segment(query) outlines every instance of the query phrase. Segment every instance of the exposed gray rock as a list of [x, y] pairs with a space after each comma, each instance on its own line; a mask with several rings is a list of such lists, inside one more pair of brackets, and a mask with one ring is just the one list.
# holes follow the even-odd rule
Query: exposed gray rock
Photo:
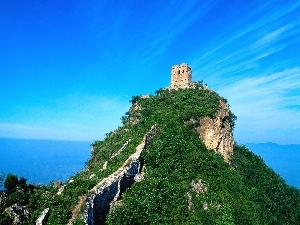
[[123, 146], [115, 153], [109, 158], [112, 159], [117, 156], [127, 147], [131, 140], [130, 138], [129, 140], [125, 142]]
[[102, 167], [103, 168], [99, 170], [101, 171], [104, 171], [107, 167], [108, 162], [106, 160]]
[[61, 195], [65, 187], [64, 185], [60, 187], [57, 193], [57, 195]]
[[5, 209], [4, 211], [9, 214], [9, 216], [13, 219], [13, 223], [14, 225], [18, 225], [22, 224], [23, 220], [27, 220], [29, 217], [29, 213], [30, 215], [28, 208], [26, 206], [22, 206], [17, 203], [16, 203], [11, 206]]
[[205, 201], [203, 204], [203, 208], [204, 210], [208, 210], [208, 203]]
[[187, 201], [188, 209], [191, 210], [193, 205], [192, 200], [192, 196], [189, 192], [187, 193], [188, 197]]
[[135, 182], [139, 182], [143, 180], [144, 178], [145, 173], [142, 171], [142, 172], [135, 175], [134, 180]]
[[[200, 194], [203, 194], [207, 192], [207, 185], [201, 180], [203, 179], [199, 179], [199, 180], [200, 181], [196, 182], [193, 180], [192, 179], [191, 185], [192, 191], [196, 193], [196, 196]], [[188, 209], [191, 210], [192, 210], [193, 206], [192, 197], [192, 195], [189, 191], [187, 194], [188, 199], [187, 200]], [[203, 205], [204, 210], [206, 210], [205, 208], [209, 207], [205, 201]], [[204, 207], [205, 206], [207, 207]]]
[[2, 206], [2, 202], [4, 202], [4, 201], [7, 196], [7, 194], [3, 191], [4, 192], [0, 191], [0, 209]]
[[207, 186], [200, 178], [198, 182], [194, 182], [194, 180], [192, 180], [191, 186], [193, 190], [197, 193], [202, 193], [207, 192]]
[[49, 208], [45, 208], [47, 209], [44, 209], [39, 217], [36, 221], [36, 225], [42, 225], [45, 223], [43, 223], [45, 218], [47, 215], [49, 211]]

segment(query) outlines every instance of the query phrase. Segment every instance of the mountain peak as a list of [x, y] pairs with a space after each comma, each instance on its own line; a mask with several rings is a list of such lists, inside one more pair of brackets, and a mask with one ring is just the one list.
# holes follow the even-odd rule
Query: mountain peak
[[[156, 91], [155, 95], [132, 96], [132, 106], [121, 119], [123, 124], [114, 131], [107, 134], [105, 139], [93, 143], [92, 154], [84, 170], [75, 175], [59, 187], [52, 185], [46, 187], [28, 186], [22, 182], [15, 183], [16, 188], [10, 191], [11, 195], [0, 194], [0, 224], [12, 224], [12, 217], [6, 213], [16, 202], [16, 196], [23, 198], [20, 207], [26, 205], [26, 212], [34, 212], [24, 218], [31, 225], [40, 218], [44, 218], [43, 224], [86, 224], [90, 225], [105, 224], [266, 224], [298, 224], [300, 216], [300, 191], [290, 187], [275, 173], [265, 165], [263, 161], [244, 146], [235, 145], [232, 132], [236, 118], [230, 110], [227, 100], [208, 88], [200, 82], [192, 82], [191, 69], [186, 63], [172, 67], [171, 86]], [[21, 197], [20, 190], [25, 193]]]

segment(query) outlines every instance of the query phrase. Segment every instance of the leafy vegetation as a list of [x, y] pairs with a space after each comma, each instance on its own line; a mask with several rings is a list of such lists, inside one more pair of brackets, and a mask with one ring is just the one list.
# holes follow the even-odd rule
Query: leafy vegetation
[[[107, 134], [103, 141], [96, 141], [92, 144], [93, 148], [91, 158], [86, 164], [86, 169], [71, 177], [64, 185], [64, 190], [58, 194], [62, 186], [51, 183], [47, 186], [39, 186], [27, 185], [25, 179], [15, 179], [12, 175], [5, 184], [6, 192], [1, 194], [3, 200], [0, 204], [0, 224], [10, 224], [10, 218], [4, 209], [17, 202], [28, 207], [31, 216], [21, 224], [33, 224], [45, 208], [51, 208], [46, 220], [46, 224], [67, 224], [72, 216], [72, 212], [81, 198], [87, 197], [91, 189], [103, 178], [108, 176], [119, 168], [141, 141], [144, 135], [154, 123], [158, 128], [157, 134], [147, 149], [142, 152], [142, 157], [145, 167], [145, 176], [143, 181], [134, 184], [122, 194], [122, 204], [115, 207], [107, 217], [106, 224], [266, 224], [296, 224], [300, 219], [300, 191], [288, 186], [280, 177], [264, 164], [261, 158], [256, 156], [244, 146], [235, 146], [231, 164], [225, 163], [222, 156], [206, 148], [199, 138], [195, 128], [199, 125], [199, 118], [203, 116], [214, 118], [220, 107], [220, 101], [228, 102], [214, 92], [204, 88], [199, 84], [196, 88], [175, 90], [159, 89], [154, 96], [133, 96], [131, 109], [122, 117], [123, 126]], [[72, 224], [84, 224], [82, 216], [85, 204], [81, 204]], [[194, 190], [191, 184], [201, 181], [206, 188], [201, 191]], [[236, 117], [230, 112], [230, 120], [233, 128]], [[113, 155], [121, 149], [119, 156]], [[127, 141], [127, 147], [122, 148]], [[107, 164], [106, 169], [102, 166]]]
[[1, 172], [0, 174], [0, 188], [2, 188], [3, 184], [4, 176]]

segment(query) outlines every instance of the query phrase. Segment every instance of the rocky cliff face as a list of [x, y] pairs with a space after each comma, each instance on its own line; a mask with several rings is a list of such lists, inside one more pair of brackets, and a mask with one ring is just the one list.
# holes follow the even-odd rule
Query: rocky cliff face
[[215, 119], [211, 119], [210, 117], [204, 117], [200, 118], [200, 124], [197, 130], [199, 134], [201, 139], [205, 145], [208, 149], [212, 149], [216, 152], [221, 154], [226, 162], [230, 162], [231, 156], [233, 152], [234, 140], [232, 130], [232, 126], [230, 118], [230, 111], [228, 105], [221, 101], [220, 102], [220, 108], [216, 115]]

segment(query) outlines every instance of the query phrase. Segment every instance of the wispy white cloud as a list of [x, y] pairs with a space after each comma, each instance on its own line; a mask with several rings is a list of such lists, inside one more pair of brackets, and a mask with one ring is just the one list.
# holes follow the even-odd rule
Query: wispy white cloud
[[[246, 55], [257, 53], [261, 50], [265, 49], [258, 48], [267, 44], [270, 44], [275, 40], [279, 41], [281, 38], [286, 37], [285, 32], [289, 36], [293, 36], [299, 34], [299, 30], [297, 28], [300, 24], [298, 20], [286, 24], [286, 21], [277, 23], [295, 10], [299, 9], [299, 2], [287, 5], [280, 10], [273, 11], [269, 9], [274, 3], [271, 1], [261, 5], [255, 10], [251, 11], [243, 18], [239, 21], [235, 21], [237, 27], [236, 32], [221, 38], [218, 44], [209, 49], [203, 54], [197, 57], [191, 64], [193, 68], [197, 69], [207, 65], [214, 59], [223, 59], [224, 61], [228, 61], [233, 58], [242, 57]], [[245, 23], [249, 24], [245, 28]], [[261, 16], [262, 13], [265, 16]], [[288, 46], [288, 43], [284, 44]], [[281, 24], [283, 25], [278, 28]]]
[[280, 28], [265, 35], [259, 40], [256, 42], [255, 47], [257, 47], [268, 44], [271, 42], [275, 41], [282, 33], [289, 29], [292, 29], [293, 27], [293, 25], [287, 25], [285, 26]]
[[11, 138], [36, 139], [42, 139], [65, 140], [90, 140], [91, 136], [86, 133], [87, 129], [83, 130], [82, 128], [80, 133], [78, 129], [67, 129], [67, 126], [63, 129], [47, 128], [47, 127], [27, 125], [23, 124], [17, 124], [9, 123], [11, 124], [6, 123], [8, 124], [0, 124], [0, 137]]
[[14, 123], [15, 119], [0, 122], [0, 137], [36, 138], [37, 139], [53, 139], [76, 140], [81, 140], [102, 139], [105, 133], [107, 133], [117, 128], [121, 123], [120, 117], [129, 109], [130, 104], [127, 99], [121, 99], [117, 97], [95, 96], [77, 96], [77, 94], [68, 96], [48, 103], [47, 105], [43, 105], [22, 109], [28, 118], [27, 121], [19, 121], [19, 123]]
[[[183, 8], [182, 3], [174, 2], [170, 3], [168, 7], [160, 12], [160, 15], [155, 15], [158, 17], [154, 18], [157, 23], [154, 23], [156, 27], [150, 27], [151, 32], [143, 30], [144, 33], [153, 33], [150, 40], [147, 48], [139, 49], [135, 50], [137, 51], [136, 55], [146, 57], [141, 57], [146, 61], [150, 61], [154, 59], [161, 54], [165, 52], [168, 48], [174, 44], [174, 40], [179, 36], [184, 34], [187, 28], [195, 21], [200, 19], [214, 7], [218, 2], [204, 2], [199, 7], [199, 3], [197, 6], [197, 1], [189, 1], [185, 3]], [[160, 21], [164, 21], [163, 23]], [[197, 11], [194, 10], [197, 9]]]
[[[243, 133], [246, 135], [251, 133], [254, 137], [252, 141], [257, 142], [255, 138], [260, 137], [260, 133], [264, 132], [269, 134], [262, 139], [265, 141], [284, 142], [284, 132], [281, 133], [282, 137], [278, 137], [278, 130], [300, 130], [300, 114], [298, 90], [300, 89], [300, 68], [293, 68], [272, 74], [262, 74], [257, 77], [247, 77], [233, 83], [229, 86], [221, 87], [218, 91], [222, 95], [227, 97], [234, 113], [236, 114], [238, 118], [236, 128], [237, 133]], [[297, 103], [299, 107], [294, 107]], [[274, 131], [274, 135], [272, 137], [272, 131]], [[295, 138], [293, 140], [295, 143]]]
[[[208, 48], [206, 52], [201, 52], [201, 56], [196, 59], [191, 65], [194, 71], [194, 75], [195, 79], [203, 79], [212, 86], [217, 88], [239, 80], [246, 77], [258, 77], [263, 73], [280, 71], [284, 68], [287, 69], [291, 66], [294, 68], [295, 54], [286, 55], [285, 50], [299, 42], [299, 39], [296, 40], [300, 33], [299, 29], [300, 25], [299, 20], [290, 21], [286, 19], [292, 11], [299, 9], [299, 3], [295, 4], [288, 4], [280, 10], [272, 11], [269, 6], [275, 3], [270, 2], [265, 4], [260, 5], [257, 10], [250, 11], [246, 18], [241, 18], [242, 22], [236, 21], [236, 32], [226, 36], [218, 42], [218, 46], [212, 46], [212, 48]], [[245, 20], [250, 23], [246, 27], [242, 26], [239, 27], [239, 24], [244, 24]], [[256, 18], [259, 14], [260, 16]]]
[[[64, 123], [64, 121], [57, 121], [57, 120], [52, 123], [39, 126], [28, 124], [24, 124], [4, 123], [0, 124], [0, 138], [10, 138], [33, 139], [58, 140], [63, 140], [86, 141], [92, 141], [102, 139], [106, 133], [116, 128], [118, 126], [110, 127], [107, 123], [97, 124], [93, 126], [84, 126], [80, 124], [72, 124]], [[115, 125], [114, 123], [111, 124]]]

